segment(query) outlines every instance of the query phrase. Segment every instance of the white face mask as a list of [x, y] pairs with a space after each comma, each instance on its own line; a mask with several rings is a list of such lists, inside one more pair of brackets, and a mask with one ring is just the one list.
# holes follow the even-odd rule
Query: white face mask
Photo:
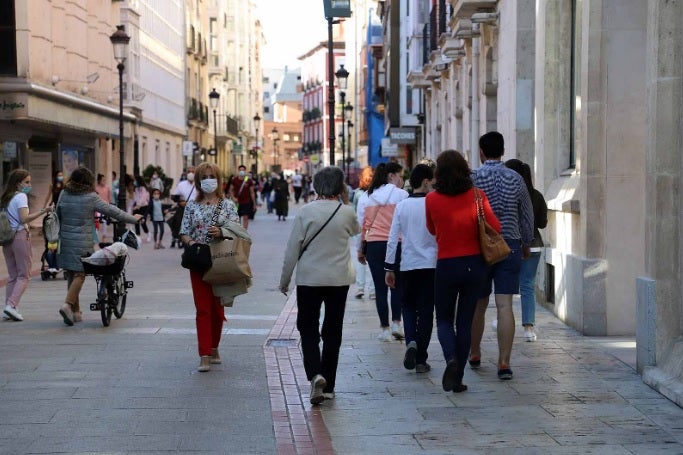
[[188, 173], [186, 177], [189, 182], [193, 182], [194, 180], [194, 173], [190, 172], [191, 173]]
[[246, 174], [246, 172], [244, 171], [239, 171], [239, 175], [240, 177], [244, 177]]
[[211, 193], [215, 192], [218, 186], [217, 179], [205, 179], [201, 181], [201, 188], [203, 192], [208, 194]]

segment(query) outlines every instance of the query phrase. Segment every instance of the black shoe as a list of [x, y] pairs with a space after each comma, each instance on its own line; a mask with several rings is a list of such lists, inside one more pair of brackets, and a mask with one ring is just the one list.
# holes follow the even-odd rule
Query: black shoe
[[469, 362], [471, 369], [475, 370], [480, 368], [481, 366], [481, 358], [479, 357], [470, 357]]
[[403, 365], [408, 370], [412, 370], [416, 368], [417, 345], [415, 341], [411, 341], [408, 345], [404, 358]]
[[501, 368], [503, 369], [499, 369], [497, 374], [499, 379], [502, 380], [511, 380], [513, 376], [513, 371], [509, 368]]
[[442, 386], [444, 391], [449, 391], [453, 390], [457, 382], [458, 382], [456, 378], [458, 368], [457, 361], [454, 359], [448, 361], [442, 377]]

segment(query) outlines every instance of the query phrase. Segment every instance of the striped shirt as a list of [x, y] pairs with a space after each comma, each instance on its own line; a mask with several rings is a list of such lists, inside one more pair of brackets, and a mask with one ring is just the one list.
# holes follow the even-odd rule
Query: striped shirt
[[482, 166], [472, 172], [473, 183], [486, 194], [494, 213], [501, 223], [501, 233], [504, 238], [511, 240], [521, 240], [523, 245], [530, 245], [534, 237], [534, 220], [532, 203], [523, 179], [518, 173], [508, 167], [500, 160], [486, 160]]

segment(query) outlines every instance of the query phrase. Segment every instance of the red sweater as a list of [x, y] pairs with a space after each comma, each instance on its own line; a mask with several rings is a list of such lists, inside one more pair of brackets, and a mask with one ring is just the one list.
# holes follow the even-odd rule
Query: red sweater
[[[438, 251], [437, 255], [438, 259], [452, 258], [480, 254], [476, 208], [473, 188], [459, 195], [446, 195], [435, 191], [428, 194], [426, 198], [426, 221], [429, 232], [436, 236]], [[500, 222], [494, 214], [484, 193], [480, 190], [484, 207], [484, 213], [486, 220], [496, 231], [500, 232]]]

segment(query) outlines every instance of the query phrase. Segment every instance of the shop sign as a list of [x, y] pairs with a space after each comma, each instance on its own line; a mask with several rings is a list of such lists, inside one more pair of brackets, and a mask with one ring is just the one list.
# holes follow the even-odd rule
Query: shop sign
[[381, 141], [381, 157], [398, 157], [398, 144], [392, 143], [390, 138], [384, 137]]
[[27, 95], [17, 95], [13, 96], [11, 95], [4, 98], [0, 98], [0, 118], [15, 118], [19, 116], [27, 114]]
[[243, 147], [241, 143], [235, 142], [233, 140], [232, 153], [234, 155], [241, 155], [243, 151]]
[[17, 158], [17, 142], [4, 142], [2, 145], [2, 153], [3, 159], [8, 160], [13, 160]]
[[192, 156], [194, 152], [194, 145], [192, 141], [183, 141], [182, 146], [182, 155], [185, 156]]
[[417, 144], [416, 132], [415, 128], [411, 127], [397, 127], [395, 128], [391, 128], [389, 133], [390, 139], [392, 144]]
[[318, 154], [312, 154], [314, 155], [310, 155], [310, 162], [313, 164], [318, 164], [320, 161], [320, 155]]

